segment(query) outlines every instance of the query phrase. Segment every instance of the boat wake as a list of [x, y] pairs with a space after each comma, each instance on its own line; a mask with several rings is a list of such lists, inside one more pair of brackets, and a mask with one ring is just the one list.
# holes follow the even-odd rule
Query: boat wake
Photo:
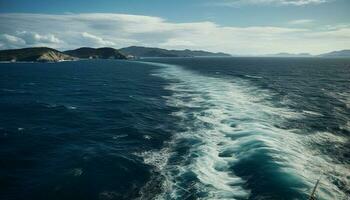
[[307, 199], [316, 181], [321, 177], [321, 183], [318, 188], [317, 194], [320, 199], [345, 199], [346, 195], [344, 191], [349, 190], [350, 177], [345, 175], [349, 170], [349, 166], [334, 161], [330, 156], [322, 154], [314, 145], [326, 142], [337, 144], [346, 144], [347, 139], [327, 132], [305, 133], [302, 128], [293, 130], [285, 129], [282, 125], [293, 119], [302, 119], [306, 113], [297, 112], [286, 107], [280, 106], [270, 100], [274, 94], [270, 91], [260, 89], [246, 80], [238, 78], [222, 78], [205, 76], [185, 69], [179, 66], [155, 63], [148, 63], [161, 67], [154, 75], [161, 77], [167, 80], [170, 84], [165, 88], [172, 92], [172, 96], [165, 96], [168, 105], [177, 110], [172, 114], [179, 129], [161, 151], [150, 151], [141, 153], [145, 163], [155, 166], [156, 172], [162, 176], [161, 192], [155, 199]]

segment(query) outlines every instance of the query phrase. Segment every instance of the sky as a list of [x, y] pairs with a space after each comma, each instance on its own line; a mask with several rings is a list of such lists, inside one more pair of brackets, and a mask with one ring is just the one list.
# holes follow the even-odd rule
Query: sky
[[0, 0], [0, 49], [10, 49], [37, 46], [46, 46], [63, 50], [72, 49], [84, 46], [97, 47], [108, 46], [118, 48], [134, 45], [165, 48], [170, 49], [196, 49], [229, 53], [235, 55], [257, 55], [277, 53], [281, 52], [318, 54], [336, 50], [350, 49], [350, 0], [175, 0], [100, 0], [96, 1], [88, 0]]

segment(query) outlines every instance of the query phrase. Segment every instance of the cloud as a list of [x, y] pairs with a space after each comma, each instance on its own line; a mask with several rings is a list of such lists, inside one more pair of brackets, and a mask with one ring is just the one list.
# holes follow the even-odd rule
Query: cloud
[[55, 44], [63, 42], [54, 35], [53, 34], [41, 35], [35, 32], [21, 31], [19, 31], [16, 33], [17, 37], [21, 37], [25, 42], [25, 43], [29, 45], [38, 44]]
[[18, 37], [12, 35], [6, 34], [0, 34], [0, 48], [4, 49], [13, 48], [23, 47], [26, 44], [24, 40]]
[[314, 22], [314, 20], [308, 19], [300, 19], [296, 20], [293, 20], [288, 22], [288, 24], [295, 25], [306, 25], [310, 24]]
[[103, 13], [73, 14], [52, 15], [48, 14], [18, 14], [0, 14], [0, 49], [33, 46], [47, 46], [63, 50], [87, 46], [97, 47], [106, 46], [117, 48], [133, 45], [137, 45], [176, 49], [199, 49], [213, 51], [222, 51], [233, 54], [265, 54], [279, 52], [287, 52], [296, 53], [301, 52], [320, 53], [336, 49], [344, 49], [350, 47], [349, 25], [326, 27], [318, 27], [314, 29], [296, 26], [284, 27], [268, 26], [252, 26], [248, 27], [228, 26], [222, 26], [213, 22], [206, 21], [179, 23], [170, 22], [162, 18], [150, 16]]
[[84, 32], [81, 34], [82, 36], [88, 44], [91, 44], [93, 46], [111, 46], [115, 45], [115, 43], [110, 41], [105, 40], [102, 38], [86, 32]]
[[53, 46], [56, 44], [62, 43], [62, 41], [60, 40], [55, 36], [51, 34], [45, 35], [41, 35], [37, 33], [33, 32], [23, 31], [17, 31], [11, 35], [9, 34], [3, 33], [5, 34], [0, 34], [0, 47], [4, 49], [7, 48], [17, 48], [29, 46]]
[[332, 0], [219, 0], [209, 4], [224, 6], [230, 6], [235, 7], [245, 5], [272, 5], [285, 6], [289, 5], [298, 6], [302, 6], [316, 4], [320, 4], [325, 3], [330, 1]]

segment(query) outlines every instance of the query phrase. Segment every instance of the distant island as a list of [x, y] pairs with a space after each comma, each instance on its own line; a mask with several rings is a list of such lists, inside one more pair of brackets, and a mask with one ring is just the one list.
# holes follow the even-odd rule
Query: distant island
[[63, 53], [68, 55], [74, 57], [82, 59], [127, 59], [127, 57], [119, 51], [116, 49], [108, 47], [100, 48], [93, 48], [87, 47], [84, 47], [80, 48], [73, 50], [64, 51]]
[[342, 50], [338, 51], [333, 51], [331, 52], [318, 55], [312, 55], [308, 53], [301, 53], [297, 54], [287, 53], [284, 52], [275, 54], [268, 54], [263, 56], [266, 57], [317, 57], [334, 58], [350, 58], [350, 50]]
[[327, 53], [319, 55], [319, 56], [324, 57], [350, 57], [350, 50], [343, 50], [339, 51], [334, 51]]
[[272, 54], [268, 54], [263, 56], [270, 57], [312, 57], [314, 56], [308, 53], [302, 53], [296, 54], [281, 52], [282, 53]]
[[[0, 62], [50, 62], [71, 61], [83, 59], [129, 59], [153, 57], [230, 57], [230, 54], [222, 53], [220, 52], [216, 53], [198, 50], [170, 50], [158, 48], [136, 46], [124, 47], [126, 48], [117, 49], [109, 47], [98, 48], [84, 47], [72, 50], [62, 51], [46, 47], [35, 47], [18, 49], [0, 50]], [[315, 57], [338, 58], [350, 57], [350, 50], [342, 50], [340, 51], [335, 51], [323, 54], [317, 55], [316, 56], [306, 53], [295, 54], [285, 53], [272, 54], [264, 55], [264, 57]]]
[[77, 49], [64, 51], [58, 51], [58, 50], [46, 47], [36, 47], [17, 49], [4, 50], [0, 50], [0, 61], [5, 62], [51, 62], [70, 61], [82, 59], [130, 59], [148, 57], [188, 57], [211, 56], [230, 56], [229, 54], [221, 53], [215, 53], [204, 51], [180, 50], [169, 50], [157, 48], [131, 46], [124, 48], [118, 50], [110, 47], [96, 48], [86, 47], [82, 47]]
[[15, 49], [8, 50], [4, 50], [0, 51], [0, 61], [17, 62], [17, 61], [28, 62], [56, 62], [61, 61], [76, 60], [77, 58], [71, 56], [54, 49], [45, 47], [35, 47], [31, 48]]
[[119, 49], [120, 52], [126, 55], [128, 55], [138, 57], [227, 57], [231, 56], [230, 54], [222, 53], [223, 52], [214, 53], [205, 51], [197, 50], [188, 50], [190, 49], [182, 50], [170, 50], [158, 48], [145, 47], [137, 46], [132, 46], [128, 47]]
[[0, 61], [15, 62], [19, 61], [20, 62], [51, 62], [70, 61], [82, 59], [127, 59], [125, 55], [122, 54], [117, 50], [113, 48], [96, 48], [98, 49], [93, 48], [85, 47], [67, 51], [62, 52], [55, 49], [44, 47], [31, 47], [33, 48], [28, 48], [8, 50], [4, 50], [0, 51]]

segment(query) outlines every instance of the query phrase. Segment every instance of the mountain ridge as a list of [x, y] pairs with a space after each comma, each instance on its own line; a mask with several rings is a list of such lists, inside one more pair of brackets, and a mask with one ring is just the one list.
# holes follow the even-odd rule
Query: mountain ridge
[[325, 57], [350, 57], [350, 49], [343, 49], [345, 50], [334, 51], [322, 54], [321, 54], [318, 56]]
[[28, 62], [56, 62], [69, 60], [88, 59], [130, 59], [146, 57], [192, 57], [211, 56], [209, 57], [218, 56], [223, 56], [227, 57], [232, 55], [221, 53], [214, 53], [206, 51], [198, 50], [191, 50], [187, 49], [183, 50], [170, 50], [158, 48], [136, 46], [124, 47], [126, 48], [117, 49], [109, 47], [94, 48], [90, 47], [82, 47], [75, 49], [71, 50], [61, 51], [51, 48], [47, 47], [32, 47], [17, 49], [0, 50], [0, 61], [13, 62], [21, 61]]
[[280, 52], [282, 53], [271, 54], [267, 54], [263, 56], [272, 57], [311, 57], [314, 56], [308, 53], [302, 53], [292, 54], [294, 53]]
[[64, 51], [65, 54], [79, 58], [86, 59], [127, 59], [126, 56], [121, 53], [116, 49], [109, 47], [96, 48], [86, 47], [81, 47], [77, 49]]
[[0, 61], [15, 62], [19, 61], [28, 62], [55, 62], [72, 60], [76, 60], [76, 58], [65, 54], [55, 49], [46, 47], [31, 47], [29, 48], [16, 49], [2, 50], [0, 52]]
[[[83, 47], [72, 50], [61, 51], [47, 47], [34, 47], [15, 49], [0, 50], [0, 61], [3, 62], [50, 62], [71, 61], [81, 59], [130, 59], [148, 57], [231, 57], [231, 54], [221, 53], [215, 53], [199, 50], [191, 50], [187, 49], [183, 50], [170, 50], [158, 48], [137, 46], [131, 46], [119, 49], [108, 47], [95, 48], [89, 47]], [[308, 53], [298, 53], [300, 54], [285, 53], [269, 54], [257, 57], [305, 57], [344, 58], [350, 58], [350, 50], [344, 49], [346, 50], [332, 51], [327, 53], [316, 55], [312, 55]]]
[[211, 57], [217, 56], [215, 57], [228, 57], [232, 55], [220, 52], [215, 53], [201, 50], [191, 50], [187, 49], [183, 50], [171, 50], [153, 47], [133, 46], [128, 46], [130, 47], [126, 47], [119, 49], [119, 51], [127, 55], [133, 56], [136, 57], [202, 57], [206, 56]]

